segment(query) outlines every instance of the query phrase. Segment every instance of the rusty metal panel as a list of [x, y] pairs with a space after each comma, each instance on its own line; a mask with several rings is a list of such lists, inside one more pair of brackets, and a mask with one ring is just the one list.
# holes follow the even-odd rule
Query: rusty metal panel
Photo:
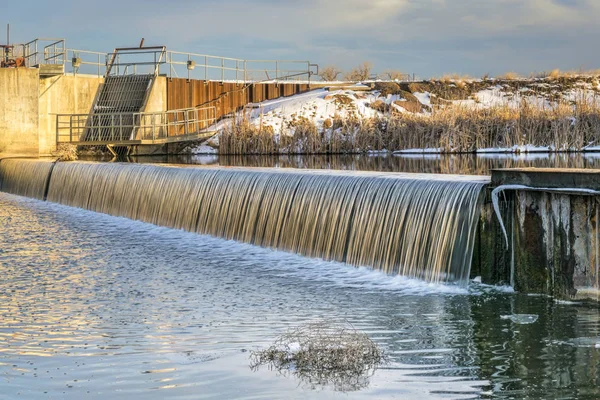
[[[190, 80], [183, 78], [173, 78], [167, 80], [167, 110], [173, 110], [196, 107], [201, 105], [216, 106], [217, 119], [241, 109], [249, 103], [257, 103], [278, 98], [284, 96], [290, 96], [310, 90], [309, 85], [293, 83], [257, 83], [244, 89], [243, 84], [212, 81]], [[176, 134], [175, 132], [169, 132], [170, 136]]]

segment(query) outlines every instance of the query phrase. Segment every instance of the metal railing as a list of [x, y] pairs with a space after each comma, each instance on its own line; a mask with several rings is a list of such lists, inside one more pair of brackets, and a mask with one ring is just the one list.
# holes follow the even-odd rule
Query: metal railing
[[96, 75], [99, 77], [104, 76], [106, 71], [107, 53], [71, 49], [67, 49], [67, 60], [70, 60], [65, 66], [65, 73], [74, 75], [81, 74], [89, 74]]
[[[14, 48], [21, 48], [27, 66], [32, 67], [42, 64], [64, 64], [66, 74], [94, 74], [100, 77], [107, 73], [134, 74], [139, 73], [141, 68], [152, 69], [150, 72], [144, 71], [140, 73], [153, 73], [155, 67], [157, 74], [163, 73], [172, 78], [181, 78], [205, 80], [247, 82], [271, 80], [275, 81], [284, 80], [310, 80], [313, 75], [319, 75], [318, 65], [304, 60], [250, 60], [184, 52], [166, 51], [163, 46], [153, 47], [120, 49], [112, 53], [97, 52], [67, 48], [64, 39], [38, 38]], [[150, 59], [142, 59], [143, 54], [150, 55]], [[115, 71], [111, 71], [111, 64]]]
[[132, 75], [143, 74], [158, 75], [160, 72], [160, 65], [164, 63], [166, 48], [163, 46], [156, 46], [154, 47], [132, 48], [118, 48], [112, 53], [107, 53], [106, 64], [106, 69], [105, 76], [116, 75]]
[[175, 137], [208, 132], [209, 128], [216, 122], [216, 107], [198, 107], [194, 108], [183, 109], [160, 112], [108, 113], [90, 114], [56, 114], [56, 133], [57, 143], [99, 142], [99, 144], [138, 141], [139, 140], [155, 142]]
[[64, 39], [48, 38], [37, 38], [22, 45], [16, 45], [21, 47], [26, 66], [35, 66], [43, 64], [65, 65], [66, 61], [67, 50]]
[[190, 79], [245, 82], [271, 80], [296, 80], [303, 79], [310, 80], [311, 76], [318, 74], [318, 65], [302, 60], [249, 60], [183, 52], [167, 51], [165, 63], [169, 67], [168, 76], [172, 78], [183, 77]]

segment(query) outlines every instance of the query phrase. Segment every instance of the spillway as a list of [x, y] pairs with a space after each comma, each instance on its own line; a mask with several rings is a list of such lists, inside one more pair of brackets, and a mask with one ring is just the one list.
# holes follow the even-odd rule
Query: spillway
[[112, 163], [56, 163], [53, 168], [47, 168], [49, 163], [20, 160], [2, 160], [0, 164], [0, 188], [4, 191], [38, 198], [71, 206], [174, 228], [301, 254], [307, 256], [343, 262], [356, 266], [366, 266], [391, 274], [418, 278], [433, 282], [448, 281], [463, 283], [468, 282], [482, 190], [489, 178], [422, 174], [391, 174], [358, 172], [223, 168], [204, 168]]

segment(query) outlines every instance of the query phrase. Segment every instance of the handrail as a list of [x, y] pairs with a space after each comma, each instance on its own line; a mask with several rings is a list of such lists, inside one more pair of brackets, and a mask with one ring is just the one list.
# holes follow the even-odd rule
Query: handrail
[[200, 107], [154, 112], [130, 112], [83, 114], [56, 114], [56, 133], [57, 143], [100, 142], [119, 142], [141, 140], [152, 142], [170, 137], [175, 137], [206, 132], [216, 121], [216, 107]]
[[[100, 77], [111, 73], [112, 66], [116, 67], [120, 73], [137, 73], [137, 66], [155, 66], [154, 73], [159, 74], [162, 66], [167, 65], [168, 70], [166, 74], [169, 78], [185, 77], [189, 79], [194, 78], [204, 80], [248, 82], [267, 80], [296, 80], [303, 75], [310, 81], [312, 75], [318, 74], [318, 65], [306, 60], [289, 60], [261, 59], [253, 60], [196, 53], [166, 50], [163, 46], [136, 48], [117, 48], [111, 53], [97, 52], [67, 48], [64, 39], [52, 38], [37, 38], [22, 45], [27, 67], [45, 63], [62, 64], [66, 66], [70, 63], [71, 67], [66, 73], [79, 74], [82, 66], [89, 71], [92, 67], [95, 74]], [[155, 54], [155, 59], [151, 61], [143, 61], [135, 60], [128, 62], [124, 62], [118, 58], [124, 56]], [[37, 50], [40, 43], [47, 43], [42, 61], [41, 52]], [[185, 67], [185, 73], [181, 70]]]

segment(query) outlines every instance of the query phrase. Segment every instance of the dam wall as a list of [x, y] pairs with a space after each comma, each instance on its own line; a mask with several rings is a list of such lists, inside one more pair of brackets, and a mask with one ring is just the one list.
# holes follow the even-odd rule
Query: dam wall
[[322, 259], [369, 267], [391, 275], [400, 275], [435, 282], [452, 282], [466, 285], [469, 279], [479, 276], [483, 283], [512, 286], [517, 292], [549, 295], [559, 299], [600, 299], [600, 173], [587, 170], [494, 170], [491, 182], [488, 177], [316, 170], [206, 167], [186, 167], [112, 163], [67, 163], [32, 160], [6, 159], [0, 161], [0, 191], [12, 193], [173, 228], [234, 240]]
[[0, 190], [112, 215], [138, 220], [154, 224], [295, 253], [306, 256], [371, 268], [389, 274], [417, 278], [432, 282], [452, 282], [465, 286], [469, 280], [473, 248], [480, 206], [480, 193], [489, 178], [441, 175], [358, 173], [338, 171], [282, 170], [227, 168], [202, 168], [110, 163], [67, 163], [9, 159], [0, 161]]
[[86, 114], [90, 112], [99, 87], [103, 83], [103, 78], [94, 76], [78, 75], [60, 75], [58, 76], [39, 79], [39, 156], [50, 156], [56, 149], [56, 114]]
[[0, 157], [30, 156], [37, 157], [39, 153], [39, 76], [38, 69], [14, 68], [0, 68]]
[[[91, 110], [104, 78], [88, 75], [63, 74], [49, 77], [39, 75], [39, 68], [1, 68], [0, 73], [0, 157], [27, 157], [50, 156], [57, 148], [56, 132], [57, 114], [88, 114]], [[215, 107], [217, 120], [242, 108], [248, 104], [309, 91], [311, 85], [295, 83], [240, 83], [191, 80], [158, 76], [155, 80], [145, 106], [145, 112], [161, 112], [196, 107], [202, 105]], [[147, 150], [140, 146], [135, 154], [168, 154], [168, 146], [150, 146]]]
[[565, 299], [600, 299], [600, 174], [594, 170], [552, 169], [519, 169], [493, 170], [492, 175], [492, 198], [496, 198], [498, 209], [506, 235], [502, 231], [500, 220], [494, 217], [493, 199], [482, 212], [482, 246], [485, 250], [481, 253], [482, 277], [484, 281], [495, 282], [499, 280], [512, 284], [517, 291], [528, 293], [542, 293]]
[[0, 158], [11, 157], [27, 157], [50, 156], [56, 149], [56, 114], [85, 114], [90, 111], [99, 86], [103, 79], [94, 76], [76, 75], [62, 75], [51, 77], [40, 77], [38, 68], [1, 68], [0, 73], [0, 132]]
[[311, 85], [307, 83], [283, 82], [267, 82], [250, 84], [241, 82], [222, 82], [198, 80], [189, 80], [182, 78], [170, 78], [167, 82], [167, 104], [168, 110], [196, 107], [202, 105], [215, 106], [217, 119], [239, 110], [247, 104], [256, 103], [306, 92], [311, 90]]

